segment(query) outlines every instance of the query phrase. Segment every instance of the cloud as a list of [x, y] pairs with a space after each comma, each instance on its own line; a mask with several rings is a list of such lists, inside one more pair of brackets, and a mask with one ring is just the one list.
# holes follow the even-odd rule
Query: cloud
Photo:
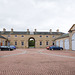
[[[32, 30], [31, 31], [35, 29], [35, 28], [39, 30], [48, 31], [50, 30], [48, 29], [53, 29], [53, 31], [56, 31], [59, 27], [60, 31], [65, 32], [67, 32], [72, 25], [73, 23], [74, 25], [75, 20], [74, 22], [75, 18], [75, 6], [74, 2], [75, 2], [74, 0], [0, 0], [0, 30], [2, 30], [2, 28], [5, 28], [9, 30], [12, 28], [14, 28], [14, 30], [23, 30], [21, 31], [28, 29]], [[64, 26], [66, 25], [67, 27]]]

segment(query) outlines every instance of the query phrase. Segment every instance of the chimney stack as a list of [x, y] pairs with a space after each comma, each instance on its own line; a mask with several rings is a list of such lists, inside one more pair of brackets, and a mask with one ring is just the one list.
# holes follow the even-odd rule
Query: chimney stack
[[29, 32], [29, 29], [27, 29], [27, 32]]
[[52, 29], [50, 29], [50, 32], [52, 32]]
[[13, 28], [11, 28], [11, 33], [13, 33]]
[[7, 31], [5, 30], [7, 29], [3, 28], [3, 32]]
[[50, 29], [50, 34], [52, 34], [52, 29]]
[[59, 32], [59, 29], [57, 29], [57, 32]]
[[34, 29], [34, 33], [35, 32], [38, 30]]

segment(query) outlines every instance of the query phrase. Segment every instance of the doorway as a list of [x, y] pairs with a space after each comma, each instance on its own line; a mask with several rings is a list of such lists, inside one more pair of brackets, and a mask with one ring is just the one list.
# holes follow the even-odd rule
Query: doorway
[[28, 41], [28, 48], [35, 48], [35, 39], [32, 37], [30, 37]]

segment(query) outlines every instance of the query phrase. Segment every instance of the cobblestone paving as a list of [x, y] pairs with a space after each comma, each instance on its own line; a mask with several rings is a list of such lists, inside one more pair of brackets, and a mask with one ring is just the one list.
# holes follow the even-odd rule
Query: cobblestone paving
[[52, 51], [44, 49], [17, 49], [19, 50], [7, 51], [0, 51], [0, 75], [75, 75], [75, 51], [64, 51], [66, 50], [60, 51]]

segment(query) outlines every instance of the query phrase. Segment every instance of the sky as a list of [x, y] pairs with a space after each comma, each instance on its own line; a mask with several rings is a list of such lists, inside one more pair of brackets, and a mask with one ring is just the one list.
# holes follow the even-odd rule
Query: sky
[[75, 25], [75, 0], [0, 0], [0, 31], [2, 31], [4, 27], [5, 29], [6, 27], [6, 31], [11, 31], [11, 27], [12, 29], [13, 27], [14, 31], [27, 31], [28, 28], [31, 32], [35, 30], [33, 29], [37, 29], [37, 31], [45, 31], [49, 32], [49, 31], [51, 28], [54, 33], [58, 28], [60, 32], [64, 32], [67, 33], [70, 28], [71, 28], [74, 23]]

